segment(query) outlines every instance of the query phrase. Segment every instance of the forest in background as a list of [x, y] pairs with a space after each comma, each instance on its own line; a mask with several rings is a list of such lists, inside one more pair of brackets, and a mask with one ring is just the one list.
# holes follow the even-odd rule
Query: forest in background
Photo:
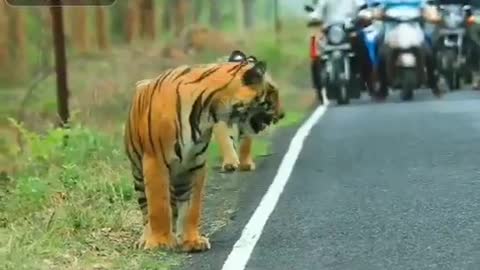
[[[106, 7], [63, 7], [66, 46], [70, 117], [71, 128], [66, 130], [55, 127], [58, 120], [51, 14], [47, 7], [13, 8], [0, 1], [0, 268], [5, 269], [166, 269], [186, 259], [183, 255], [178, 255], [132, 250], [132, 244], [137, 238], [141, 229], [139, 213], [132, 186], [128, 164], [122, 148], [122, 129], [136, 81], [154, 77], [166, 68], [182, 64], [213, 62], [238, 48], [267, 61], [268, 68], [279, 85], [288, 116], [281, 124], [255, 140], [255, 153], [258, 162], [272, 154], [269, 141], [277, 128], [293, 125], [301, 121], [312, 97], [310, 87], [308, 53], [308, 34], [304, 21], [283, 15], [288, 12], [280, 2], [291, 8], [293, 1], [257, 0], [222, 1], [218, 0], [117, 0], [114, 5]], [[218, 146], [214, 142], [209, 149], [211, 173], [207, 189], [204, 226], [210, 235], [228, 223], [235, 210], [236, 194], [241, 191], [245, 180], [240, 173], [229, 175], [217, 173], [220, 161]], [[69, 136], [68, 145], [62, 145], [65, 135]]]

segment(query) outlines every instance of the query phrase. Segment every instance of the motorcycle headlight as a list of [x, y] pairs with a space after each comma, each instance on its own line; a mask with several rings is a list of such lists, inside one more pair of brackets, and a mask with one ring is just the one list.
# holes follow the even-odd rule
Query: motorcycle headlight
[[460, 27], [463, 20], [462, 17], [456, 14], [448, 14], [448, 15], [444, 17], [444, 22], [446, 27], [449, 28], [455, 28]]
[[342, 42], [344, 40], [346, 35], [345, 32], [342, 27], [338, 26], [331, 26], [329, 30], [327, 36], [330, 43], [334, 44], [338, 44]]

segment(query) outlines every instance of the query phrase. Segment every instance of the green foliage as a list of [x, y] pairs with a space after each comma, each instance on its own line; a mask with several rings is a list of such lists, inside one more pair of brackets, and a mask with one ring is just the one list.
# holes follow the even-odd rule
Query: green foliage
[[283, 128], [290, 127], [294, 126], [300, 123], [304, 120], [305, 116], [305, 112], [293, 111], [289, 111], [286, 115], [286, 117], [279, 122], [278, 126]]

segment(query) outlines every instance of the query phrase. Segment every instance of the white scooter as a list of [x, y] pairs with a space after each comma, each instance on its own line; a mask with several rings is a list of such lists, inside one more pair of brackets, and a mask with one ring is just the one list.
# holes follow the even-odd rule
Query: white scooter
[[423, 83], [428, 83], [436, 95], [438, 90], [435, 84], [432, 73], [434, 67], [429, 61], [427, 54], [428, 50], [424, 30], [422, 26], [423, 22], [423, 18], [421, 9], [412, 7], [403, 7], [399, 8], [385, 9], [383, 18], [385, 29], [385, 34], [381, 50], [383, 60], [380, 69], [383, 70], [382, 85], [380, 90], [381, 94], [386, 96], [388, 92], [387, 85], [401, 90], [401, 96], [402, 100], [413, 100], [414, 90], [421, 87]]

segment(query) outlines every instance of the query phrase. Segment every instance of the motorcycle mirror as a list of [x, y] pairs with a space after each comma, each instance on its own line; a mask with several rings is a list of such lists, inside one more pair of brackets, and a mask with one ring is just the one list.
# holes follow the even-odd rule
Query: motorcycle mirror
[[314, 10], [314, 8], [312, 6], [308, 5], [304, 5], [304, 10], [308, 12], [313, 12]]
[[368, 8], [368, 5], [366, 4], [364, 4], [358, 7], [359, 12], [360, 11]]

